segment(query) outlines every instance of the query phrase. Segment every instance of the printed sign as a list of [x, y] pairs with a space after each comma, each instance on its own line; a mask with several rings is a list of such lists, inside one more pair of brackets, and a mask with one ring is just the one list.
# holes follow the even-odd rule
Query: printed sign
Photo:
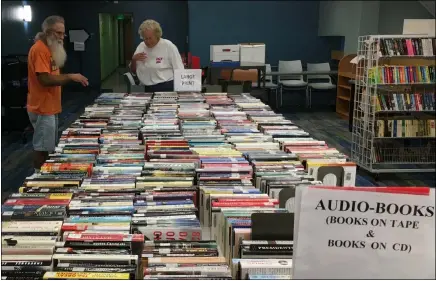
[[83, 42], [74, 42], [74, 50], [77, 51], [85, 51], [85, 43]]
[[201, 92], [202, 88], [201, 77], [201, 69], [177, 69], [175, 70], [174, 71], [174, 89], [175, 91], [184, 92]]
[[89, 35], [86, 30], [81, 29], [79, 30], [69, 30], [69, 36], [70, 42], [86, 42], [86, 41], [89, 37]]
[[369, 188], [307, 187], [303, 186], [296, 191], [296, 203], [294, 233], [294, 264], [293, 279], [435, 279], [435, 196], [434, 189], [416, 187], [410, 188], [395, 187], [391, 188]]

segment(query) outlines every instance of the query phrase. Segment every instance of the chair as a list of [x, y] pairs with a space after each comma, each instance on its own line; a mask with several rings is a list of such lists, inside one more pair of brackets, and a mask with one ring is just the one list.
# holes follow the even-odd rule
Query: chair
[[249, 81], [238, 81], [234, 80], [226, 81], [228, 80], [224, 80], [219, 82], [222, 87], [222, 92], [226, 92], [229, 94], [233, 94], [250, 93], [251, 91], [251, 82]]
[[222, 85], [203, 85], [202, 90], [203, 93], [219, 93], [224, 92], [223, 89]]
[[234, 69], [231, 74], [231, 79], [225, 84], [225, 88], [226, 88], [225, 92], [234, 94], [247, 93], [251, 93], [252, 87], [252, 83], [257, 83], [258, 77], [258, 70], [256, 69], [250, 69], [246, 70], [238, 69]]
[[[278, 82], [280, 89], [280, 105], [282, 105], [283, 89], [292, 90], [305, 90], [306, 94], [306, 105], [307, 107], [308, 95], [308, 83], [304, 79], [302, 74], [298, 74], [296, 75], [292, 75], [278, 76]], [[301, 60], [295, 60], [293, 61], [279, 61], [278, 72], [293, 73], [299, 73], [303, 72]]]
[[[311, 107], [312, 97], [312, 89], [319, 90], [329, 90], [336, 89], [336, 85], [333, 84], [330, 75], [324, 74], [319, 74], [317, 75], [308, 75], [308, 79], [309, 99], [309, 107]], [[308, 63], [307, 65], [307, 69], [310, 73], [310, 71], [314, 72], [318, 71], [321, 72], [327, 72], [331, 70], [330, 65], [329, 63], [318, 63], [314, 64]]]
[[230, 80], [235, 81], [249, 81], [253, 83], [257, 83], [258, 79], [258, 70], [256, 69], [243, 70], [241, 69], [234, 69], [232, 73], [231, 78]]
[[[277, 100], [278, 89], [278, 85], [277, 84], [273, 82], [273, 80], [272, 76], [265, 75], [265, 88], [269, 91], [274, 90], [276, 99]], [[271, 72], [272, 70], [271, 65], [269, 64], [265, 64], [266, 69], [266, 73]], [[257, 85], [256, 86], [254, 82], [252, 86], [253, 88], [258, 86]], [[269, 95], [268, 96], [269, 98]], [[268, 101], [269, 103], [269, 100]]]
[[134, 74], [130, 72], [127, 72], [123, 74], [125, 84], [126, 84], [128, 94], [136, 92], [144, 92], [145, 89], [143, 88], [145, 87], [139, 80], [136, 74]]
[[226, 80], [230, 80], [231, 78], [232, 73], [232, 69], [222, 69], [220, 73], [220, 78], [218, 79]]

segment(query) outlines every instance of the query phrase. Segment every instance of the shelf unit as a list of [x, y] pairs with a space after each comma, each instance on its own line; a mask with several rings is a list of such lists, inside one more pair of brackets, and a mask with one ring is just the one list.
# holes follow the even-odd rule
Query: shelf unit
[[353, 99], [352, 92], [353, 88], [349, 81], [355, 79], [355, 65], [350, 62], [357, 54], [351, 54], [342, 58], [339, 63], [338, 72], [337, 92], [336, 101], [336, 112], [338, 116], [344, 119], [349, 119], [350, 113], [353, 105], [352, 101]]
[[354, 97], [351, 160], [357, 163], [359, 167], [376, 174], [383, 173], [414, 172], [435, 172], [436, 156], [435, 117], [435, 66], [436, 42], [434, 37], [419, 35], [371, 35], [359, 37], [357, 54], [359, 61], [356, 66], [356, 83]]

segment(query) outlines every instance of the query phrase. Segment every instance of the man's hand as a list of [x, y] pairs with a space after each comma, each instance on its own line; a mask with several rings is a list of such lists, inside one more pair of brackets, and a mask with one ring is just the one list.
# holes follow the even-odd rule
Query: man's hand
[[147, 58], [147, 54], [145, 53], [138, 53], [134, 55], [132, 59], [132, 60], [136, 62], [137, 61], [145, 61]]
[[88, 79], [82, 75], [78, 73], [76, 74], [69, 74], [71, 80], [75, 82], [80, 83], [84, 86], [85, 86], [85, 87], [89, 85]]

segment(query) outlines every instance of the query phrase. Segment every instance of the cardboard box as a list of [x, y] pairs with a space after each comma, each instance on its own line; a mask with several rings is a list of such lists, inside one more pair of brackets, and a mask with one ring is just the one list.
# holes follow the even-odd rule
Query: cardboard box
[[215, 62], [220, 62], [224, 61], [233, 62], [239, 62], [240, 60], [240, 49], [239, 45], [211, 45], [210, 48], [210, 61]]
[[254, 63], [265, 64], [265, 59], [266, 47], [264, 43], [242, 43], [238, 46], [240, 46], [240, 60], [241, 64], [244, 63]]

